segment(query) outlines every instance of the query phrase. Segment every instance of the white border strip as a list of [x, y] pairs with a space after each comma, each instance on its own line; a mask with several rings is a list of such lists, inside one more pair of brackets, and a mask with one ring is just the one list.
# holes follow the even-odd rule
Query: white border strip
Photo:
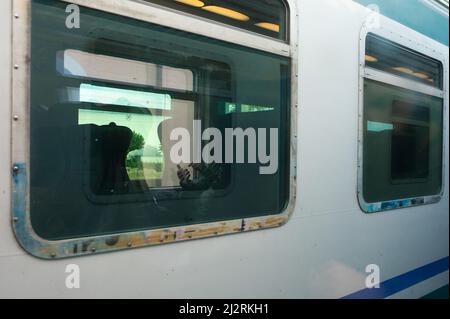
[[428, 95], [435, 96], [441, 98], [445, 98], [445, 93], [441, 90], [435, 87], [431, 86], [412, 80], [399, 76], [382, 71], [377, 70], [366, 66], [364, 73], [364, 77], [370, 79], [388, 84], [410, 90]]

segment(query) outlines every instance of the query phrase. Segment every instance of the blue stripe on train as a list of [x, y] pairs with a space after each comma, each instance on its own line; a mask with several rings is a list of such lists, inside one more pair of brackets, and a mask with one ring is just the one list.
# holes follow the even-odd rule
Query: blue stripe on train
[[380, 283], [380, 288], [367, 288], [343, 297], [343, 299], [378, 299], [385, 298], [419, 283], [448, 270], [449, 270], [449, 256], [441, 259], [403, 274]]

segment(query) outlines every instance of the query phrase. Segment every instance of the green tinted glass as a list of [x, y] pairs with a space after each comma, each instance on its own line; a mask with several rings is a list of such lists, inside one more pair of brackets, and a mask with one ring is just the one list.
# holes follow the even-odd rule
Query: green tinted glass
[[364, 87], [364, 136], [363, 159], [363, 188], [365, 201], [370, 203], [439, 194], [442, 182], [442, 147], [443, 125], [443, 102], [441, 98], [431, 96], [366, 79]]
[[[277, 214], [283, 212], [288, 196], [289, 113], [290, 79], [290, 62], [287, 58], [164, 27], [81, 7], [81, 29], [66, 29], [66, 4], [59, 1], [34, 0], [32, 4], [31, 48], [30, 145], [31, 167], [30, 212], [33, 229], [43, 238], [53, 240], [236, 219]], [[261, 174], [261, 163], [252, 161], [226, 161], [225, 140], [222, 155], [216, 148], [197, 162], [176, 164], [171, 157], [175, 142], [170, 135], [180, 127], [192, 137], [192, 155], [206, 149], [208, 139], [195, 139], [198, 127], [195, 121], [201, 121], [201, 131], [208, 129], [225, 139], [229, 129], [241, 129], [254, 134], [244, 135], [243, 142], [232, 144], [235, 158], [239, 144], [249, 160], [253, 153], [265, 149], [269, 154], [270, 129], [276, 130], [278, 168], [270, 174]], [[233, 106], [239, 106], [240, 112], [233, 112]], [[204, 161], [211, 156], [219, 161]]]
[[287, 40], [288, 36], [287, 23], [288, 10], [283, 0], [254, 0], [250, 1], [230, 0], [143, 0], [192, 14], [196, 16], [202, 17], [223, 23], [228, 25], [282, 40]]
[[442, 63], [434, 59], [425, 56], [419, 53], [390, 41], [376, 35], [369, 33], [366, 40], [366, 53], [365, 58], [366, 66], [377, 69], [403, 77], [415, 81], [442, 89], [443, 83], [443, 70]]

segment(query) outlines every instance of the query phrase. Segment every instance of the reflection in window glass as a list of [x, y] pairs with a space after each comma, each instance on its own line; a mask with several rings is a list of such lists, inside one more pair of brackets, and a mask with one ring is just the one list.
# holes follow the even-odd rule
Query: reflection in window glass
[[366, 79], [364, 93], [364, 124], [363, 171], [363, 187], [365, 200], [370, 203], [438, 194], [441, 188], [442, 178], [442, 145], [443, 123], [443, 99], [396, 87], [371, 80]]
[[273, 107], [260, 106], [243, 104], [239, 105], [232, 103], [225, 103], [225, 114], [227, 114], [237, 112], [251, 113], [252, 112], [257, 112], [274, 111]]
[[425, 84], [434, 86], [441, 89], [443, 85], [442, 80], [442, 64], [438, 61], [428, 57], [397, 44], [373, 34], [369, 33], [366, 40], [366, 51], [365, 58], [367, 66], [373, 68], [388, 72], [399, 76]]
[[146, 108], [152, 108], [164, 110], [171, 110], [171, 97], [167, 94], [160, 94], [148, 92], [137, 91], [105, 87], [98, 86], [87, 84], [81, 84], [79, 100], [81, 102], [98, 103], [116, 105], [137, 107]]
[[393, 180], [404, 180], [428, 177], [430, 128], [429, 126], [430, 118], [430, 111], [429, 107], [416, 105], [403, 101], [395, 100], [392, 106], [392, 116], [394, 127], [392, 132], [391, 159], [391, 176]]
[[174, 180], [172, 184], [166, 183], [162, 185], [164, 166], [164, 155], [161, 149], [161, 142], [158, 138], [157, 131], [162, 122], [170, 118], [162, 116], [120, 112], [112, 112], [95, 110], [79, 109], [78, 125], [86, 125], [107, 126], [113, 123], [118, 126], [129, 128], [132, 133], [131, 140], [126, 153], [126, 160], [125, 164], [128, 176], [131, 182], [141, 180], [145, 180], [149, 187], [172, 186], [177, 186]]
[[113, 83], [144, 85], [184, 91], [193, 91], [193, 75], [191, 70], [172, 67], [164, 65], [160, 65], [105, 55], [91, 53], [78, 50], [66, 49], [62, 56], [58, 54], [57, 67], [59, 72], [66, 76], [71, 76], [81, 78], [95, 79]]
[[[81, 237], [270, 215], [282, 213], [288, 198], [288, 178], [289, 130], [290, 62], [287, 58], [87, 8], [82, 8], [82, 29], [61, 28], [67, 15], [64, 2], [33, 0], [32, 6], [31, 49], [30, 142], [30, 215], [33, 228], [40, 237], [51, 240]], [[255, 129], [256, 135], [243, 136], [241, 146], [246, 157], [251, 154], [248, 140], [260, 137], [260, 130], [278, 129], [276, 154], [279, 164], [274, 174], [260, 174], [260, 165], [249, 160], [242, 163], [224, 160], [226, 155], [214, 148], [206, 148], [209, 141], [202, 138], [195, 121], [200, 121], [203, 133], [209, 128], [218, 138], [226, 136], [226, 129]], [[178, 165], [170, 153], [177, 141], [170, 138], [173, 131], [180, 128], [190, 136], [189, 162]], [[270, 143], [268, 133], [259, 145], [258, 149]], [[204, 155], [198, 164], [193, 158], [199, 154]], [[261, 1], [268, 5], [279, 2]]]
[[143, 0], [182, 11], [244, 29], [271, 37], [282, 40], [287, 40], [287, 9], [283, 0], [254, 0], [250, 1], [228, 0]]

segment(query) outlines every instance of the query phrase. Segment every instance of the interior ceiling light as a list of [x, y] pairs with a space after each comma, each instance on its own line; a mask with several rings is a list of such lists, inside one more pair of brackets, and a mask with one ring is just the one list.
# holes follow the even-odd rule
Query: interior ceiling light
[[374, 57], [375, 56], [367, 55], [366, 53], [365, 57], [365, 61], [370, 62], [378, 62], [378, 58]]
[[394, 67], [393, 69], [399, 72], [401, 72], [407, 74], [412, 74], [410, 75], [414, 74], [414, 71], [409, 68], [405, 67]]
[[250, 20], [250, 17], [237, 11], [218, 6], [214, 6], [210, 5], [212, 6], [206, 6], [202, 7], [202, 9], [213, 13], [228, 17], [229, 18], [241, 21], [246, 21]]
[[420, 72], [413, 73], [414, 76], [421, 79], [427, 79], [430, 77], [426, 74], [421, 72]]
[[271, 31], [279, 33], [280, 31], [280, 26], [277, 24], [266, 22], [261, 22], [254, 24], [257, 26]]
[[199, 8], [204, 6], [205, 5], [204, 2], [197, 0], [174, 0], [177, 2], [181, 3], [195, 7], [197, 7]]

